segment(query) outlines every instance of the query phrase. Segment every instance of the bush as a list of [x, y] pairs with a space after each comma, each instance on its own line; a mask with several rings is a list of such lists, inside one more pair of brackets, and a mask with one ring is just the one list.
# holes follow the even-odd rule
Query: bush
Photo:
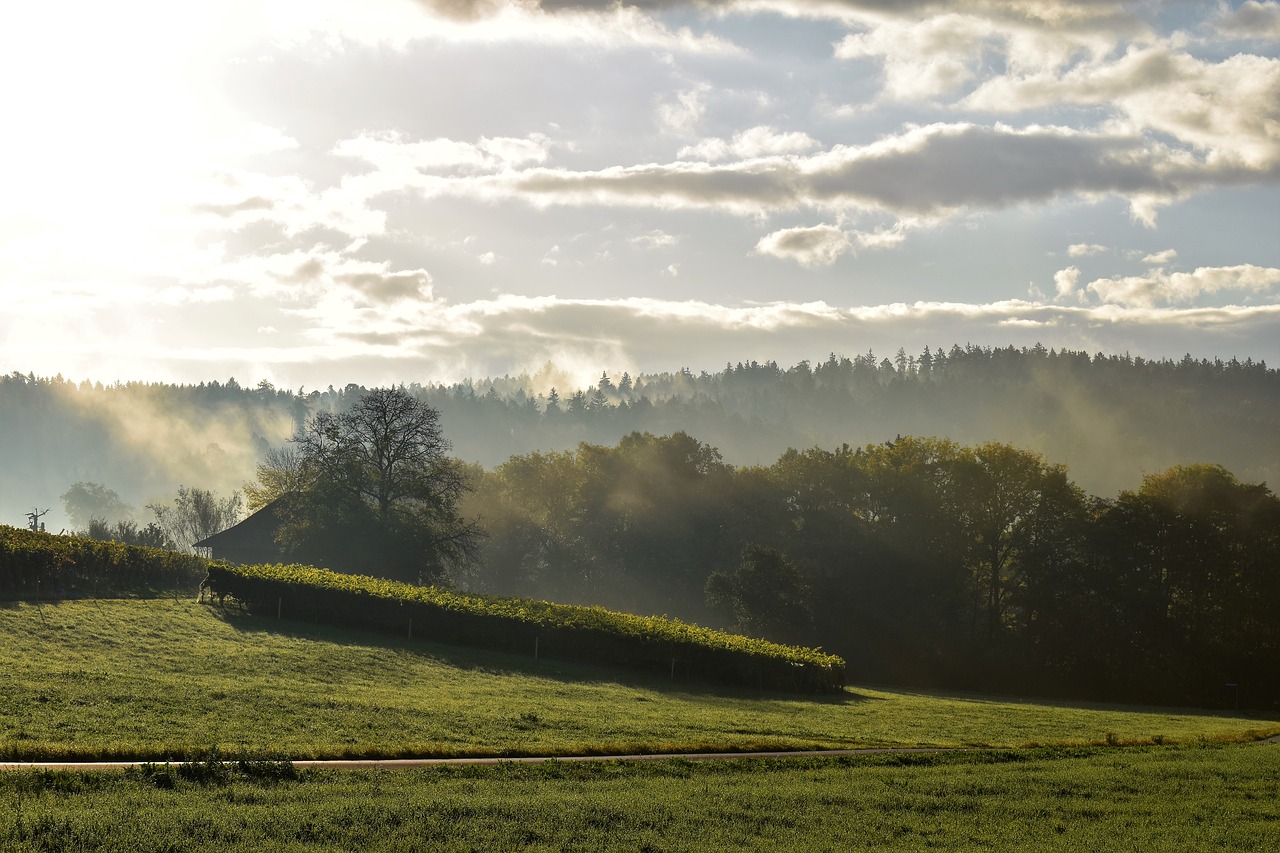
[[845, 665], [841, 658], [812, 649], [788, 646], [707, 629], [663, 617], [646, 617], [609, 611], [602, 608], [561, 605], [523, 599], [479, 596], [296, 565], [240, 566], [213, 562], [209, 568], [209, 590], [221, 599], [229, 596], [254, 612], [339, 625], [388, 631], [449, 643], [487, 647], [542, 656], [666, 672], [683, 677], [725, 681], [755, 687], [800, 692], [835, 692], [844, 685]]
[[208, 561], [198, 556], [74, 536], [62, 536], [0, 525], [0, 596], [12, 599], [50, 599], [108, 593], [170, 591], [182, 587], [194, 590], [206, 573]]

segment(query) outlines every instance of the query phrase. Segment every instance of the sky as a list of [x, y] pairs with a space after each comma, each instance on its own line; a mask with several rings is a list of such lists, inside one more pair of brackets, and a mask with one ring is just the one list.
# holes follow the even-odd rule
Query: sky
[[1280, 366], [1280, 3], [859, 0], [647, 0], [634, 4], [585, 0], [120, 0], [112, 1], [8, 4], [0, 28], [0, 370], [98, 380], [271, 382], [284, 387], [447, 381], [537, 371], [549, 360], [585, 385], [602, 372], [721, 369], [727, 362], [812, 360], [953, 345], [1033, 345], [1154, 357], [1252, 358]]

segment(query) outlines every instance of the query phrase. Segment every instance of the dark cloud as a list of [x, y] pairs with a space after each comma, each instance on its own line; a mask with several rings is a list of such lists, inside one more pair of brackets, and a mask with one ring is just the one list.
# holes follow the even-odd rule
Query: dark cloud
[[[862, 148], [840, 148], [809, 158], [783, 157], [714, 166], [684, 162], [587, 172], [536, 170], [514, 180], [513, 190], [557, 203], [627, 202], [661, 206], [721, 207], [748, 210], [786, 209], [801, 206], [872, 206], [904, 215], [940, 215], [966, 206], [993, 209], [1077, 194], [1108, 194], [1171, 197], [1213, 181], [1209, 169], [1138, 136], [1081, 132], [1055, 127], [1016, 130], [1002, 126], [938, 125], [911, 131], [901, 137]], [[1233, 183], [1236, 169], [1224, 169], [1223, 178]]]
[[335, 277], [336, 281], [349, 287], [375, 302], [382, 303], [421, 298], [429, 292], [430, 276], [422, 270], [399, 272], [365, 272], [341, 274]]
[[919, 138], [920, 145], [871, 151], [818, 171], [806, 182], [814, 200], [838, 202], [846, 199], [865, 201], [897, 212], [933, 214], [965, 206], [1001, 208], [1025, 202], [1042, 201], [1064, 194], [1095, 193], [1145, 193], [1174, 194], [1178, 189], [1163, 174], [1161, 152], [1138, 137], [1077, 133], [1049, 127], [1013, 133], [1003, 128], [965, 125], [936, 128]]

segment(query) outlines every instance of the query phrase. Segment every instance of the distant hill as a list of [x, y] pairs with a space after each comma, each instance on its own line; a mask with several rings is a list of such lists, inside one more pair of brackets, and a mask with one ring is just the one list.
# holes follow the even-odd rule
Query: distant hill
[[[446, 435], [461, 459], [492, 467], [519, 453], [574, 448], [580, 440], [608, 445], [634, 430], [665, 434], [681, 430], [720, 450], [726, 462], [739, 466], [770, 465], [785, 449], [878, 443], [902, 435], [941, 436], [966, 444], [995, 440], [1040, 452], [1050, 461], [1066, 464], [1077, 484], [1102, 497], [1136, 486], [1143, 475], [1188, 462], [1220, 463], [1246, 482], [1280, 482], [1280, 373], [1263, 362], [1185, 358], [1176, 361], [1032, 348], [953, 347], [916, 354], [833, 356], [820, 364], [732, 363], [719, 372], [607, 375], [588, 388], [553, 387], [556, 370], [443, 385], [425, 379], [407, 386], [440, 411]], [[14, 373], [0, 379], [0, 521], [17, 524], [32, 507], [54, 509], [46, 520], [52, 531], [68, 524], [58, 498], [75, 481], [103, 483], [135, 508], [173, 492], [180, 483], [229, 492], [250, 478], [263, 451], [284, 443], [310, 411], [341, 408], [364, 390], [356, 385], [310, 392], [216, 382], [180, 386], [131, 382], [104, 386]]]

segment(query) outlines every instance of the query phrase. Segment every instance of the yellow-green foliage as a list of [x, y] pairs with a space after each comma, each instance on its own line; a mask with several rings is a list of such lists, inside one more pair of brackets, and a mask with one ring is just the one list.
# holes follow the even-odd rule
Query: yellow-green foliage
[[180, 585], [195, 587], [206, 570], [207, 561], [197, 556], [75, 536], [63, 536], [0, 525], [0, 594], [10, 598], [58, 597], [112, 591], [171, 590]]
[[594, 607], [571, 606], [522, 599], [479, 596], [296, 565], [243, 566], [215, 563], [209, 569], [209, 586], [215, 595], [232, 597], [259, 611], [288, 611], [292, 616], [350, 625], [408, 631], [423, 637], [507, 649], [535, 649], [548, 656], [646, 668], [669, 668], [682, 674], [776, 689], [819, 692], [841, 689], [846, 672], [843, 659], [812, 649], [793, 647], [707, 629], [664, 617], [625, 614]]

